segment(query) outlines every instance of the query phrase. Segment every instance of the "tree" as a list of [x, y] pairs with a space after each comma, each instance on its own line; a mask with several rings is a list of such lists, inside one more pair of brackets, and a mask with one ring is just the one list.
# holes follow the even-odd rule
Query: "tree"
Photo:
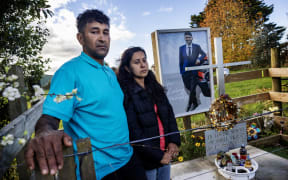
[[[239, 0], [218, 0], [216, 1], [209, 1], [208, 4], [204, 10], [205, 12], [205, 18], [200, 24], [201, 27], [210, 27], [211, 33], [211, 38], [214, 39], [214, 37], [222, 37], [223, 55], [224, 62], [234, 62], [248, 60], [246, 59], [250, 56], [253, 49], [253, 33], [256, 28], [254, 23], [250, 23], [248, 14], [245, 10], [245, 4]], [[212, 40], [212, 48], [214, 47], [214, 43]]]
[[26, 81], [31, 80], [38, 82], [44, 73], [48, 68], [44, 66], [51, 60], [42, 58], [40, 55], [43, 47], [46, 42], [46, 38], [49, 34], [48, 29], [44, 27], [45, 20], [49, 15], [51, 16], [54, 14], [49, 9], [48, 0], [1, 0], [0, 13], [0, 71], [2, 74], [5, 73], [4, 69], [8, 67], [12, 64], [16, 64], [22, 66], [24, 73], [25, 79]]
[[260, 33], [262, 29], [263, 24], [268, 20], [268, 16], [273, 12], [273, 6], [266, 6], [262, 0], [209, 0], [203, 12], [198, 15], [191, 15], [191, 27], [210, 27], [211, 32], [212, 46], [212, 50], [214, 47], [214, 37], [222, 37], [222, 40], [224, 59], [225, 62], [232, 62], [239, 61], [248, 60], [251, 56], [255, 47], [254, 39], [256, 35]]
[[257, 67], [266, 67], [270, 65], [271, 59], [270, 49], [273, 48], [280, 47], [280, 42], [279, 42], [283, 35], [285, 30], [285, 28], [281, 26], [278, 26], [274, 23], [263, 24], [263, 28], [259, 34], [255, 39], [255, 48], [253, 52], [252, 61], [253, 65]]

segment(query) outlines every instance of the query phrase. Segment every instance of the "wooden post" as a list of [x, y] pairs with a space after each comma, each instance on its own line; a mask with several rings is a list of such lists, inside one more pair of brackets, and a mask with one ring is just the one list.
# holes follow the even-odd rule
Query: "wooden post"
[[191, 123], [191, 116], [184, 116], [183, 119], [183, 123], [185, 130], [190, 129], [192, 128]]
[[[94, 154], [90, 153], [82, 156], [78, 156], [80, 164], [80, 169], [81, 179], [90, 180], [94, 180], [96, 179], [96, 175], [94, 166], [93, 155]], [[84, 138], [86, 139], [81, 139], [77, 140], [77, 147], [78, 153], [84, 152], [88, 152], [91, 151], [91, 146], [90, 139], [88, 138]]]
[[[271, 68], [280, 68], [279, 53], [277, 48], [271, 48]], [[272, 91], [275, 92], [281, 92], [281, 78], [279, 77], [272, 77]], [[282, 109], [282, 103], [280, 102], [275, 101], [273, 102], [274, 106], [276, 106], [280, 109]], [[281, 117], [282, 113], [281, 110], [280, 112], [275, 113], [275, 115], [280, 115]]]
[[[67, 179], [70, 180], [74, 180], [78, 179], [76, 177], [75, 169], [76, 171], [76, 166], [74, 158], [74, 156], [72, 157], [68, 157], [64, 158], [64, 164], [63, 169], [59, 171], [59, 174], [58, 179], [61, 180]], [[73, 147], [67, 147], [63, 146], [63, 155], [73, 154]]]

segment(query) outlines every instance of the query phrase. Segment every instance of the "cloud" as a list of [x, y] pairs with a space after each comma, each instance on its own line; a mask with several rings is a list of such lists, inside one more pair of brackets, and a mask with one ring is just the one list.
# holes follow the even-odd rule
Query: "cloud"
[[[67, 3], [72, 2], [77, 0], [64, 0], [63, 3], [57, 1], [53, 1], [53, 8], [56, 9], [52, 18], [48, 18], [46, 25], [49, 30], [50, 36], [46, 39], [49, 41], [45, 45], [42, 52], [42, 57], [49, 58], [53, 61], [50, 63], [51, 69], [47, 74], [52, 74], [64, 63], [74, 57], [78, 56], [82, 49], [76, 38], [77, 31], [76, 24], [76, 16], [73, 11], [66, 9]], [[119, 11], [118, 7], [111, 4], [108, 6], [111, 8], [101, 8], [106, 10], [107, 14], [110, 18], [110, 31], [113, 47], [109, 53], [106, 59], [110, 60], [109, 64], [114, 64], [114, 60], [120, 57], [121, 52], [128, 46], [124, 45], [136, 36], [136, 34], [129, 30], [126, 25], [126, 17], [123, 13]], [[90, 8], [96, 4], [79, 3], [79, 8], [83, 10], [89, 7]], [[106, 4], [106, 0], [103, 0], [96, 3]]]
[[142, 16], [147, 16], [151, 14], [149, 11], [146, 11], [142, 13]]
[[173, 10], [173, 8], [171, 7], [162, 7], [158, 9], [158, 12], [172, 12]]
[[48, 38], [48, 43], [46, 43], [43, 49], [42, 54], [44, 57], [49, 58], [53, 61], [50, 65], [52, 68], [54, 72], [56, 67], [60, 68], [58, 67], [60, 66], [65, 62], [78, 55], [81, 51], [81, 47], [77, 41], [76, 36], [77, 31], [76, 24], [76, 17], [75, 17], [73, 12], [66, 9], [60, 9], [52, 18], [48, 20], [46, 25], [50, 32], [50, 36]]
[[111, 5], [111, 6], [107, 11], [108, 13], [106, 14], [110, 17], [111, 21], [110, 26], [111, 26], [110, 30], [111, 38], [113, 41], [118, 40], [127, 40], [132, 39], [135, 35], [133, 32], [129, 31], [126, 27], [126, 17], [123, 13], [119, 11], [117, 6], [115, 6]]
[[48, 3], [51, 7], [50, 9], [53, 11], [56, 9], [64, 6], [70, 2], [74, 2], [77, 0], [49, 0]]

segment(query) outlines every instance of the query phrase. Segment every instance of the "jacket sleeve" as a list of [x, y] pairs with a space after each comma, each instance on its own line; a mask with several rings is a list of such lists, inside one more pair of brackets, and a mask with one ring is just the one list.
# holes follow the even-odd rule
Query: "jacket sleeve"
[[[166, 95], [165, 94], [167, 104], [168, 106], [168, 112], [169, 116], [168, 120], [169, 120], [168, 122], [169, 132], [176, 132], [178, 131], [179, 133], [178, 127], [176, 121], [175, 115], [173, 111], [173, 109]], [[180, 133], [176, 134], [175, 134], [168, 136], [168, 143], [173, 143], [179, 146], [181, 145], [180, 134]]]
[[[139, 123], [136, 111], [134, 109], [134, 103], [131, 101], [133, 100], [127, 100], [125, 104], [125, 109], [126, 111], [128, 124], [130, 137], [130, 141], [138, 140], [148, 138], [144, 136], [144, 134], [143, 129]], [[143, 142], [135, 143], [136, 144], [132, 147], [143, 157], [146, 157], [152, 161], [156, 163], [160, 163], [164, 154], [164, 153], [162, 150], [158, 149], [153, 149], [153, 146], [151, 149], [151, 146], [148, 141], [141, 141]]]

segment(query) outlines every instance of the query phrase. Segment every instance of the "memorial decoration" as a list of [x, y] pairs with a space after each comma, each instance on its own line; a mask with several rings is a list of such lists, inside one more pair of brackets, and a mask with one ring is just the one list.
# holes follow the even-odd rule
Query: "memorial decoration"
[[258, 133], [262, 132], [261, 131], [260, 128], [257, 127], [256, 123], [251, 123], [250, 126], [248, 124], [247, 129], [247, 139], [250, 140], [254, 139], [254, 140], [258, 139]]
[[255, 160], [251, 159], [244, 144], [240, 147], [239, 154], [237, 152], [233, 151], [230, 153], [219, 152], [215, 160], [215, 164], [218, 168], [218, 172], [223, 176], [228, 179], [233, 179], [242, 180], [253, 179], [255, 176], [255, 174], [258, 169], [258, 164]]
[[237, 123], [236, 118], [237, 120], [237, 114], [238, 110], [237, 106], [227, 94], [223, 94], [225, 95], [222, 95], [213, 102], [210, 109], [209, 114], [210, 121], [213, 127], [217, 129], [217, 131], [224, 131], [230, 129], [232, 129]]

